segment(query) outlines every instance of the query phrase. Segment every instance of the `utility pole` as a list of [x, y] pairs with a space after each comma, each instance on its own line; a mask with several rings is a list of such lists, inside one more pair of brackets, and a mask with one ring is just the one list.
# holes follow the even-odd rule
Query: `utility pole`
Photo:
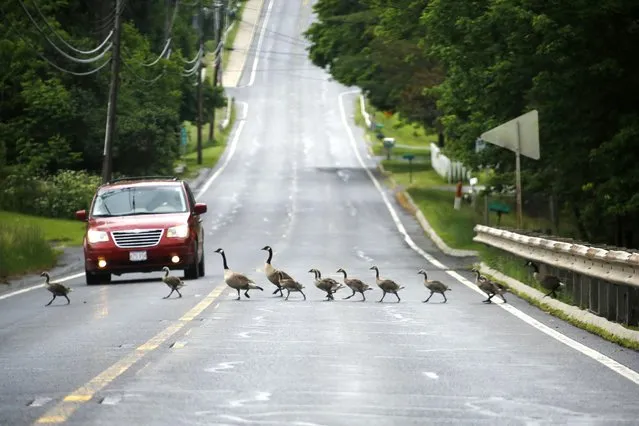
[[[202, 136], [203, 114], [203, 104], [202, 81], [202, 74], [203, 62], [200, 58], [197, 71], [197, 149], [197, 164], [201, 165], [203, 161], [202, 158]], [[199, 41], [199, 46], [202, 52], [202, 59], [204, 56], [204, 38], [203, 25], [204, 21], [203, 17], [204, 9], [203, 11], [202, 1], [200, 0], [199, 3], [198, 19]]]
[[[217, 87], [219, 70], [221, 61], [222, 51], [221, 43], [222, 39], [222, 27], [220, 17], [220, 10], [223, 6], [221, 2], [217, 1], [214, 3], [215, 15], [215, 43], [214, 60], [215, 62], [213, 76], [213, 86], [214, 92]], [[215, 118], [216, 114], [215, 107], [212, 108], [209, 131], [209, 140], [211, 143], [214, 139]]]
[[117, 103], [119, 86], [121, 35], [121, 14], [122, 0], [115, 0], [115, 15], [113, 41], [113, 45], [111, 77], [107, 110], [106, 129], [103, 155], [102, 182], [105, 183], [111, 180], [112, 172], [112, 164], [113, 142], [116, 123]]

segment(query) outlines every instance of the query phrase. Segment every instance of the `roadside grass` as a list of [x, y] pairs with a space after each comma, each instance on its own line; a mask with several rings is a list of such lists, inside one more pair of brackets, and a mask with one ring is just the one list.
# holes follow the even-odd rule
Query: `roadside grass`
[[[478, 250], [483, 246], [473, 241], [475, 225], [484, 223], [484, 198], [478, 196], [475, 207], [463, 202], [460, 210], [454, 210], [454, 191], [441, 188], [446, 187], [452, 188], [447, 182], [434, 171], [429, 163], [413, 163], [413, 182], [409, 183], [409, 166], [406, 160], [384, 160], [381, 165], [389, 172], [396, 183], [403, 186], [413, 199], [435, 231], [449, 247], [456, 249]], [[512, 213], [502, 215], [499, 227], [516, 228], [516, 216], [512, 199], [494, 197], [490, 200], [500, 201], [510, 205]], [[523, 225], [525, 229], [545, 229], [551, 227], [550, 221], [544, 218], [537, 218], [524, 216]], [[492, 225], [496, 224], [497, 218], [496, 214], [491, 212], [489, 219]]]
[[77, 246], [83, 244], [84, 224], [78, 221], [46, 218], [26, 215], [12, 212], [0, 211], [0, 282], [12, 277], [48, 269], [55, 265], [60, 253], [59, 246]]
[[[402, 122], [401, 117], [397, 114], [388, 117], [382, 112], [376, 111], [367, 103], [366, 107], [373, 117], [375, 122], [383, 125], [381, 132], [387, 137], [392, 137], [396, 139], [396, 144], [413, 146], [417, 148], [427, 149], [430, 145], [430, 143], [437, 142], [437, 135], [433, 132], [423, 128], [419, 125], [415, 125]], [[359, 108], [359, 100], [358, 105]]]
[[213, 141], [209, 141], [205, 139], [208, 135], [208, 125], [202, 127], [203, 137], [202, 164], [197, 164], [197, 127], [192, 123], [186, 122], [188, 132], [195, 137], [190, 140], [186, 148], [186, 153], [179, 158], [177, 164], [185, 166], [184, 171], [176, 175], [183, 179], [190, 179], [195, 177], [204, 168], [210, 168], [214, 167], [226, 148], [228, 138], [233, 127], [236, 114], [235, 105], [232, 104], [229, 124], [224, 130], [220, 130], [218, 124], [224, 120], [225, 114], [225, 109], [220, 110], [216, 116], [216, 130]]
[[[401, 123], [396, 116], [389, 118], [385, 117], [381, 112], [374, 115], [376, 121], [385, 125], [381, 130], [385, 137], [394, 137], [398, 145], [391, 150], [391, 159], [401, 159], [404, 154], [411, 154], [415, 155], [415, 162], [426, 161], [430, 161], [430, 143], [438, 140], [436, 135], [428, 134], [425, 131], [408, 124]], [[370, 141], [371, 150], [375, 156], [382, 156], [386, 157], [387, 152], [383, 145], [382, 141], [378, 140], [375, 132], [366, 127], [365, 121], [361, 112], [359, 97], [355, 102], [355, 120], [356, 124], [365, 129], [367, 135]]]

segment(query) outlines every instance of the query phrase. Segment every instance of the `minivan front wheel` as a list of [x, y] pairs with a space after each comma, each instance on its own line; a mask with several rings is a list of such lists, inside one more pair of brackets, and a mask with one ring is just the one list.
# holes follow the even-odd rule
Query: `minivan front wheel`
[[196, 253], [192, 264], [191, 264], [186, 268], [184, 270], [184, 275], [185, 279], [190, 280], [194, 280], [199, 278], [200, 274], [200, 267], [199, 269], [200, 263], [197, 257], [197, 248], [198, 246], [196, 241], [194, 252]]

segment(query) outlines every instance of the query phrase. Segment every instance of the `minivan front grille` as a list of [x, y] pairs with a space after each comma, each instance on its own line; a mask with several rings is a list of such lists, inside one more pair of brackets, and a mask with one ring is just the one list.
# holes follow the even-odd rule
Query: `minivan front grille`
[[162, 229], [147, 229], [149, 230], [125, 231], [115, 231], [111, 233], [116, 246], [123, 248], [142, 248], [156, 246], [160, 241], [163, 231]]

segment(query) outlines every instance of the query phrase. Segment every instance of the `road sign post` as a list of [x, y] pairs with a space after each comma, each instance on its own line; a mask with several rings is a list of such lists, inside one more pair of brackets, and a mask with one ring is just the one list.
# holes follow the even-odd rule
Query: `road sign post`
[[390, 160], [391, 152], [391, 151], [395, 144], [395, 139], [393, 138], [388, 137], [383, 139], [383, 145], [386, 150], [387, 154], [387, 160]]
[[413, 172], [412, 162], [415, 157], [415, 155], [411, 154], [406, 154], [402, 157], [407, 160], [408, 160], [409, 164], [409, 183], [412, 183], [413, 179], [413, 175], [412, 170]]
[[523, 220], [521, 173], [521, 155], [537, 160], [540, 158], [539, 139], [538, 114], [538, 110], [533, 110], [486, 132], [481, 135], [481, 140], [510, 150], [515, 152], [516, 186], [517, 219], [518, 227], [521, 228]]

